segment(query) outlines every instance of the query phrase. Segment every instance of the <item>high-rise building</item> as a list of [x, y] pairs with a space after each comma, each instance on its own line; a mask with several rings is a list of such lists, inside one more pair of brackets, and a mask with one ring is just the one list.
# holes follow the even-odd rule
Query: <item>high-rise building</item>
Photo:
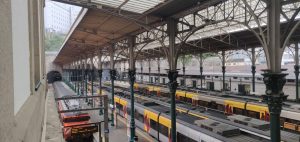
[[72, 24], [75, 20], [77, 16], [81, 9], [82, 8], [77, 6], [73, 6], [66, 4], [60, 3], [48, 0], [46, 0], [45, 15], [45, 28], [47, 32], [56, 32], [64, 34], [66, 34], [69, 30]]

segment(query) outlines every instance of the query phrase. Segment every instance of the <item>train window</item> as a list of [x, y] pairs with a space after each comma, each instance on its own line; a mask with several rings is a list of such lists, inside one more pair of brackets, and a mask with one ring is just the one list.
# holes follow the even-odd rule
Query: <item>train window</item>
[[257, 78], [258, 81], [261, 81], [263, 79], [261, 78]]
[[210, 78], [210, 76], [207, 76], [207, 78]]
[[198, 142], [194, 140], [178, 132], [177, 133], [177, 142]]
[[249, 77], [244, 77], [245, 80], [249, 80]]
[[155, 120], [150, 119], [150, 127], [155, 130], [157, 131], [157, 122], [153, 121]]
[[260, 113], [258, 112], [247, 110], [247, 116], [254, 118], [260, 119]]
[[238, 77], [233, 77], [233, 79], [238, 79]]
[[123, 105], [122, 105], [118, 103], [116, 103], [116, 108], [119, 110], [123, 110]]
[[199, 100], [198, 103], [199, 106], [202, 106], [207, 107], [208, 106], [208, 102], [203, 101]]
[[137, 119], [138, 120], [143, 123], [144, 123], [144, 116], [141, 114], [137, 112], [137, 116], [138, 114]]
[[287, 82], [293, 83], [295, 80], [293, 79], [287, 79]]
[[166, 80], [167, 79], [163, 78], [163, 84], [166, 84]]
[[225, 110], [224, 105], [218, 104], [218, 110], [220, 111], [224, 111]]
[[168, 129], [169, 131], [168, 127], [164, 126], [165, 125], [160, 124], [159, 128], [160, 126], [160, 133], [163, 134], [163, 135], [168, 137]]
[[215, 78], [218, 78], [218, 76], [215, 76]]
[[237, 108], [234, 107], [233, 110], [234, 115], [235, 114], [239, 114], [243, 115], [243, 109]]

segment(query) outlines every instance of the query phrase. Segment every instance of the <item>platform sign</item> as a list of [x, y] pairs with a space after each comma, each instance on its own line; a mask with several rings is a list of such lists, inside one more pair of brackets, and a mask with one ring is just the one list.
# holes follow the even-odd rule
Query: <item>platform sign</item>
[[89, 134], [93, 133], [98, 132], [98, 126], [85, 126], [83, 127], [73, 127], [71, 130], [71, 135], [82, 135]]

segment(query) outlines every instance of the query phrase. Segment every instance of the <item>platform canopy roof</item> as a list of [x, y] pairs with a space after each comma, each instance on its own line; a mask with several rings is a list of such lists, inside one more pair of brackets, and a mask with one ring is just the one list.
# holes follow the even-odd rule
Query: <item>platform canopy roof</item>
[[[254, 15], [259, 16], [256, 17], [246, 12], [241, 0], [87, 0], [53, 0], [56, 1], [76, 5], [84, 7], [68, 34], [62, 47], [54, 62], [61, 64], [66, 64], [81, 58], [86, 58], [86, 55], [91, 56], [101, 52], [105, 55], [108, 55], [110, 47], [114, 46], [116, 54], [117, 52], [121, 60], [127, 58], [126, 49], [122, 41], [133, 35], [136, 36], [137, 47], [141, 47], [134, 49], [139, 53], [137, 59], [164, 57], [165, 55], [162, 49], [162, 44], [168, 46], [168, 38], [165, 32], [167, 32], [166, 19], [171, 18], [178, 20], [178, 35], [175, 42], [180, 46], [180, 54], [194, 54], [206, 52], [215, 52], [223, 50], [231, 50], [244, 49], [261, 46], [261, 41], [256, 37], [266, 33], [267, 14], [265, 0], [255, 0], [249, 1], [249, 6], [254, 10]], [[298, 14], [294, 17], [293, 12], [297, 11], [296, 8], [300, 6], [299, 2], [286, 0], [284, 2], [284, 9], [282, 9], [282, 32], [289, 28], [292, 17], [295, 23], [299, 18]], [[299, 28], [292, 36], [292, 40], [299, 40]]]

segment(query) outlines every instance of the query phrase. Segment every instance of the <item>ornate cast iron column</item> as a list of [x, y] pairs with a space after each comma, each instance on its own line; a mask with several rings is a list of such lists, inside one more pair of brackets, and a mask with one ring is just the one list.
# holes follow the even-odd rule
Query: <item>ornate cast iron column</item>
[[264, 79], [263, 79], [266, 86], [266, 95], [263, 95], [263, 100], [268, 104], [270, 115], [270, 122], [271, 138], [272, 142], [279, 142], [281, 138], [280, 135], [280, 115], [283, 103], [287, 98], [287, 95], [284, 95], [283, 91], [282, 91], [284, 84], [285, 86], [286, 81], [285, 76], [288, 74], [282, 73], [273, 73], [269, 71], [271, 70], [267, 70], [266, 72], [262, 74], [264, 77]]
[[150, 76], [151, 70], [151, 63], [149, 62], [151, 62], [149, 58], [148, 62], [148, 66], [149, 78], [149, 83], [151, 83], [151, 74]]
[[77, 95], [80, 95], [80, 90], [79, 92], [80, 88], [80, 84], [79, 80], [80, 76], [80, 67], [81, 66], [77, 65], [77, 71], [76, 69], [77, 75], [76, 79], [77, 85]]
[[77, 92], [77, 88], [76, 84], [77, 86], [76, 81], [76, 69], [77, 71], [76, 63], [74, 63], [73, 72], [73, 82], [74, 88], [74, 92], [77, 93], [76, 90]]
[[256, 67], [257, 66], [253, 65], [251, 66], [252, 70], [251, 73], [252, 71], [252, 91], [255, 92], [255, 79]]
[[114, 119], [115, 111], [115, 107], [114, 92], [114, 81], [116, 78], [116, 71], [114, 67], [115, 65], [114, 56], [115, 48], [115, 44], [112, 44], [110, 48], [109, 47], [110, 61], [110, 69], [109, 73], [110, 71], [111, 85], [111, 103], [112, 107], [111, 112], [111, 126], [115, 126], [115, 120], [116, 122], [117, 124], [117, 118], [116, 120]]
[[116, 78], [116, 70], [115, 69], [111, 69], [110, 71], [111, 85], [111, 95], [112, 95], [111, 99], [111, 103], [113, 107], [112, 109], [111, 118], [111, 126], [115, 126], [114, 121], [114, 115], [115, 107], [114, 103], [115, 105], [114, 96], [114, 81]]
[[251, 57], [252, 67], [251, 65], [252, 72], [251, 70], [252, 74], [252, 91], [255, 92], [255, 78], [256, 68], [255, 64], [256, 60], [255, 52], [255, 48], [252, 48], [251, 51], [252, 59]]
[[296, 89], [296, 101], [299, 102], [299, 87], [298, 89], [299, 85], [299, 47], [297, 41], [295, 44], [295, 67], [294, 65], [295, 72], [294, 70], [295, 75], [295, 79], [296, 83], [295, 81], [296, 85], [295, 83]]
[[178, 74], [177, 67], [176, 49], [175, 44], [175, 39], [177, 31], [177, 24], [175, 20], [170, 18], [168, 19], [167, 20], [167, 30], [169, 38], [169, 46], [168, 50], [169, 54], [168, 57], [169, 65], [169, 69], [170, 69], [168, 73], [169, 82], [169, 86], [171, 98], [171, 140], [172, 142], [176, 142], [176, 133], [177, 135], [176, 128], [176, 108], [175, 95], [178, 84], [177, 81]]
[[[103, 70], [101, 69], [98, 70], [99, 80], [99, 89], [100, 93], [99, 91], [100, 95], [102, 95], [102, 74]], [[103, 115], [103, 109], [100, 109], [99, 111], [99, 115]], [[100, 99], [100, 104], [98, 105], [102, 106], [102, 99]]]
[[131, 103], [130, 120], [130, 142], [134, 142], [137, 141], [137, 138], [135, 134], [135, 115], [134, 102], [135, 104], [134, 97], [134, 83], [136, 78], [135, 77], [136, 71], [135, 67], [134, 50], [135, 42], [135, 38], [134, 36], [130, 36], [128, 39], [129, 53], [129, 69], [128, 74], [130, 86], [130, 99]]
[[184, 87], [186, 87], [186, 83], [185, 70], [185, 66], [182, 67], [183, 71], [183, 75], [184, 85], [183, 83]]
[[203, 68], [204, 67], [200, 66], [200, 84], [201, 90], [203, 87]]
[[84, 96], [84, 63], [82, 57], [81, 60], [81, 95]]
[[284, 94], [282, 89], [286, 81], [285, 77], [287, 74], [282, 73], [281, 64], [281, 60], [278, 56], [282, 54], [282, 47], [280, 27], [280, 10], [282, 7], [281, 1], [273, 0], [267, 2], [268, 6], [268, 25], [267, 23], [268, 29], [268, 41], [269, 39], [268, 48], [264, 49], [269, 51], [266, 53], [268, 54], [267, 58], [268, 64], [270, 70], [268, 70], [263, 74], [264, 78], [264, 82], [266, 85], [266, 95], [262, 96], [267, 103], [269, 108], [270, 118], [271, 142], [281, 142], [280, 129], [280, 115], [283, 102], [288, 98]]
[[223, 82], [222, 80], [223, 84], [223, 91], [226, 91], [225, 84], [225, 71], [226, 73], [225, 60], [226, 60], [225, 57], [225, 51], [222, 51], [222, 74]]
[[[99, 50], [98, 57], [98, 69], [99, 67], [98, 72], [99, 82], [99, 86], [98, 91], [99, 89], [99, 94], [100, 96], [104, 95], [102, 93], [102, 72], [103, 74], [102, 65], [102, 52], [103, 51]], [[103, 105], [103, 98], [101, 97], [99, 101], [99, 107], [102, 107]], [[103, 109], [100, 109], [99, 111], [99, 115], [103, 115]]]
[[225, 84], [225, 77], [226, 67], [224, 66], [222, 66], [222, 75], [223, 81], [222, 79], [223, 85], [223, 91], [226, 91]]
[[170, 91], [171, 99], [171, 127], [172, 129], [171, 134], [171, 138], [172, 142], [176, 142], [176, 111], [175, 106], [176, 108], [175, 100], [175, 96], [176, 90], [178, 86], [177, 79], [178, 75], [178, 71], [170, 70], [168, 73], [169, 84], [168, 85]]
[[143, 64], [141, 60], [141, 68], [140, 66], [141, 74], [141, 83], [143, 83]]
[[[131, 103], [131, 108], [133, 108], [134, 108], [134, 88], [135, 76], [136, 72], [135, 69], [130, 69], [128, 72], [130, 87], [130, 93], [131, 99], [130, 97], [131, 101], [130, 99]], [[133, 142], [137, 140], [137, 138], [135, 134], [135, 121], [134, 114], [135, 116], [134, 111], [136, 110], [132, 109], [131, 109], [130, 116], [131, 116], [130, 119], [131, 117], [130, 122], [130, 142]]]
[[[87, 62], [87, 58], [85, 61], [85, 74], [84, 72], [85, 80], [85, 96], [87, 96], [88, 88], [88, 73]], [[87, 99], [86, 97], [86, 101], [87, 103]]]
[[299, 78], [299, 67], [300, 69], [299, 65], [295, 65], [294, 67], [295, 71], [294, 70], [295, 75], [296, 85], [295, 84], [296, 88], [296, 101], [299, 102], [299, 87], [298, 89], [299, 85], [299, 80], [298, 82]]
[[158, 84], [160, 84], [160, 59], [159, 57], [157, 61], [158, 63]]
[[[95, 95], [94, 94], [94, 67], [92, 62], [91, 67], [90, 73], [91, 79], [91, 96]], [[92, 105], [93, 108], [94, 106], [94, 99], [90, 99], [93, 101], [91, 101]]]

